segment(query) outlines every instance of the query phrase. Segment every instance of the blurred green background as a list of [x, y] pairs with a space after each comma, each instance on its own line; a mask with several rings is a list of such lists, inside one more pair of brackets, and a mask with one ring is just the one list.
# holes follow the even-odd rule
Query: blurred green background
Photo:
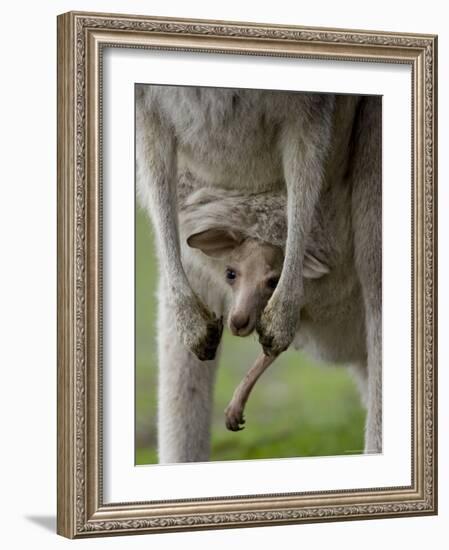
[[[354, 382], [345, 369], [316, 363], [294, 350], [284, 353], [267, 371], [257, 383], [246, 406], [246, 429], [232, 433], [225, 428], [223, 412], [239, 382], [260, 352], [256, 335], [245, 338], [234, 337], [227, 332], [224, 336], [223, 349], [216, 383], [212, 433], [212, 449], [211, 460], [234, 460], [351, 454], [362, 452], [365, 415]], [[157, 463], [157, 435], [156, 422], [157, 400], [156, 295], [157, 269], [151, 224], [145, 214], [137, 208], [136, 217], [136, 368], [135, 377], [136, 399], [136, 465]]]

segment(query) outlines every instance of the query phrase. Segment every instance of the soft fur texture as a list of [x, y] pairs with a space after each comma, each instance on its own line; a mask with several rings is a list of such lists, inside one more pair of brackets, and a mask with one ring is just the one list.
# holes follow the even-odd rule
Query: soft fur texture
[[[366, 451], [379, 452], [382, 446], [381, 385], [381, 250], [380, 99], [265, 91], [146, 86], [137, 87], [137, 178], [140, 203], [150, 212], [156, 231], [161, 273], [159, 327], [159, 457], [161, 462], [203, 461], [208, 459], [212, 392], [223, 317], [229, 310], [230, 296], [222, 275], [223, 265], [184, 244], [186, 235], [210, 222], [230, 224], [254, 237], [281, 245], [286, 251], [281, 279], [256, 327], [266, 354], [277, 355], [294, 342], [327, 360], [356, 365], [367, 397]], [[317, 281], [304, 282], [305, 257], [308, 248], [331, 267], [330, 274]]]

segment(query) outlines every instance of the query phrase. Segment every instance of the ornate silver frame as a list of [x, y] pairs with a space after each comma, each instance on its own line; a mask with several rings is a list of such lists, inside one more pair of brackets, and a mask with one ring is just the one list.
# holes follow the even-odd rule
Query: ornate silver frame
[[[57, 529], [59, 534], [72, 538], [105, 535], [238, 527], [433, 514], [437, 514], [437, 437], [436, 353], [437, 291], [436, 174], [437, 36], [267, 25], [244, 23], [69, 12], [58, 17], [58, 514]], [[102, 499], [101, 320], [102, 280], [101, 259], [101, 57], [105, 46], [277, 56], [287, 56], [409, 64], [412, 68], [413, 126], [413, 228], [412, 277], [413, 281], [412, 466], [412, 484], [406, 487], [280, 495], [215, 498], [144, 503], [104, 504]]]

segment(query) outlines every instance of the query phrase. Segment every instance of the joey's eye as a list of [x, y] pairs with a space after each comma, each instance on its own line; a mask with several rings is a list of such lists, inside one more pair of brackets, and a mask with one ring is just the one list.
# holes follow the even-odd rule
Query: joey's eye
[[227, 269], [226, 270], [226, 275], [225, 273], [226, 278], [229, 282], [233, 282], [236, 279], [237, 275], [235, 271], [229, 268]]
[[279, 278], [275, 277], [271, 277], [273, 278], [268, 279], [266, 285], [267, 283], [267, 287], [274, 290], [276, 288], [279, 281]]

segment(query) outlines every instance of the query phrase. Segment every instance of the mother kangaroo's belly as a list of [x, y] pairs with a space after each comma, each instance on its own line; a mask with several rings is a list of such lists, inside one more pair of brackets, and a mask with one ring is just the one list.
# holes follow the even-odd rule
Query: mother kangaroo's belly
[[318, 323], [306, 320], [302, 320], [293, 344], [296, 349], [302, 350], [316, 360], [332, 363], [345, 364], [363, 363], [366, 361], [365, 330], [363, 321], [355, 323], [350, 321], [344, 320], [340, 322]]
[[[358, 283], [351, 282], [351, 272], [348, 272], [345, 281], [341, 283], [338, 299], [334, 288], [333, 292], [330, 284], [327, 294], [325, 290], [314, 296], [308, 286], [311, 301], [301, 311], [298, 329], [294, 342], [294, 347], [302, 349], [316, 359], [328, 362], [345, 364], [366, 361], [366, 346], [365, 317], [362, 296]], [[323, 277], [322, 285], [327, 284]]]
[[209, 144], [207, 151], [200, 147], [185, 145], [178, 148], [178, 173], [189, 172], [204, 185], [229, 189], [247, 189], [252, 193], [262, 192], [280, 188], [284, 180], [281, 159], [276, 147], [267, 147], [260, 143], [242, 142], [238, 139], [236, 143]]

